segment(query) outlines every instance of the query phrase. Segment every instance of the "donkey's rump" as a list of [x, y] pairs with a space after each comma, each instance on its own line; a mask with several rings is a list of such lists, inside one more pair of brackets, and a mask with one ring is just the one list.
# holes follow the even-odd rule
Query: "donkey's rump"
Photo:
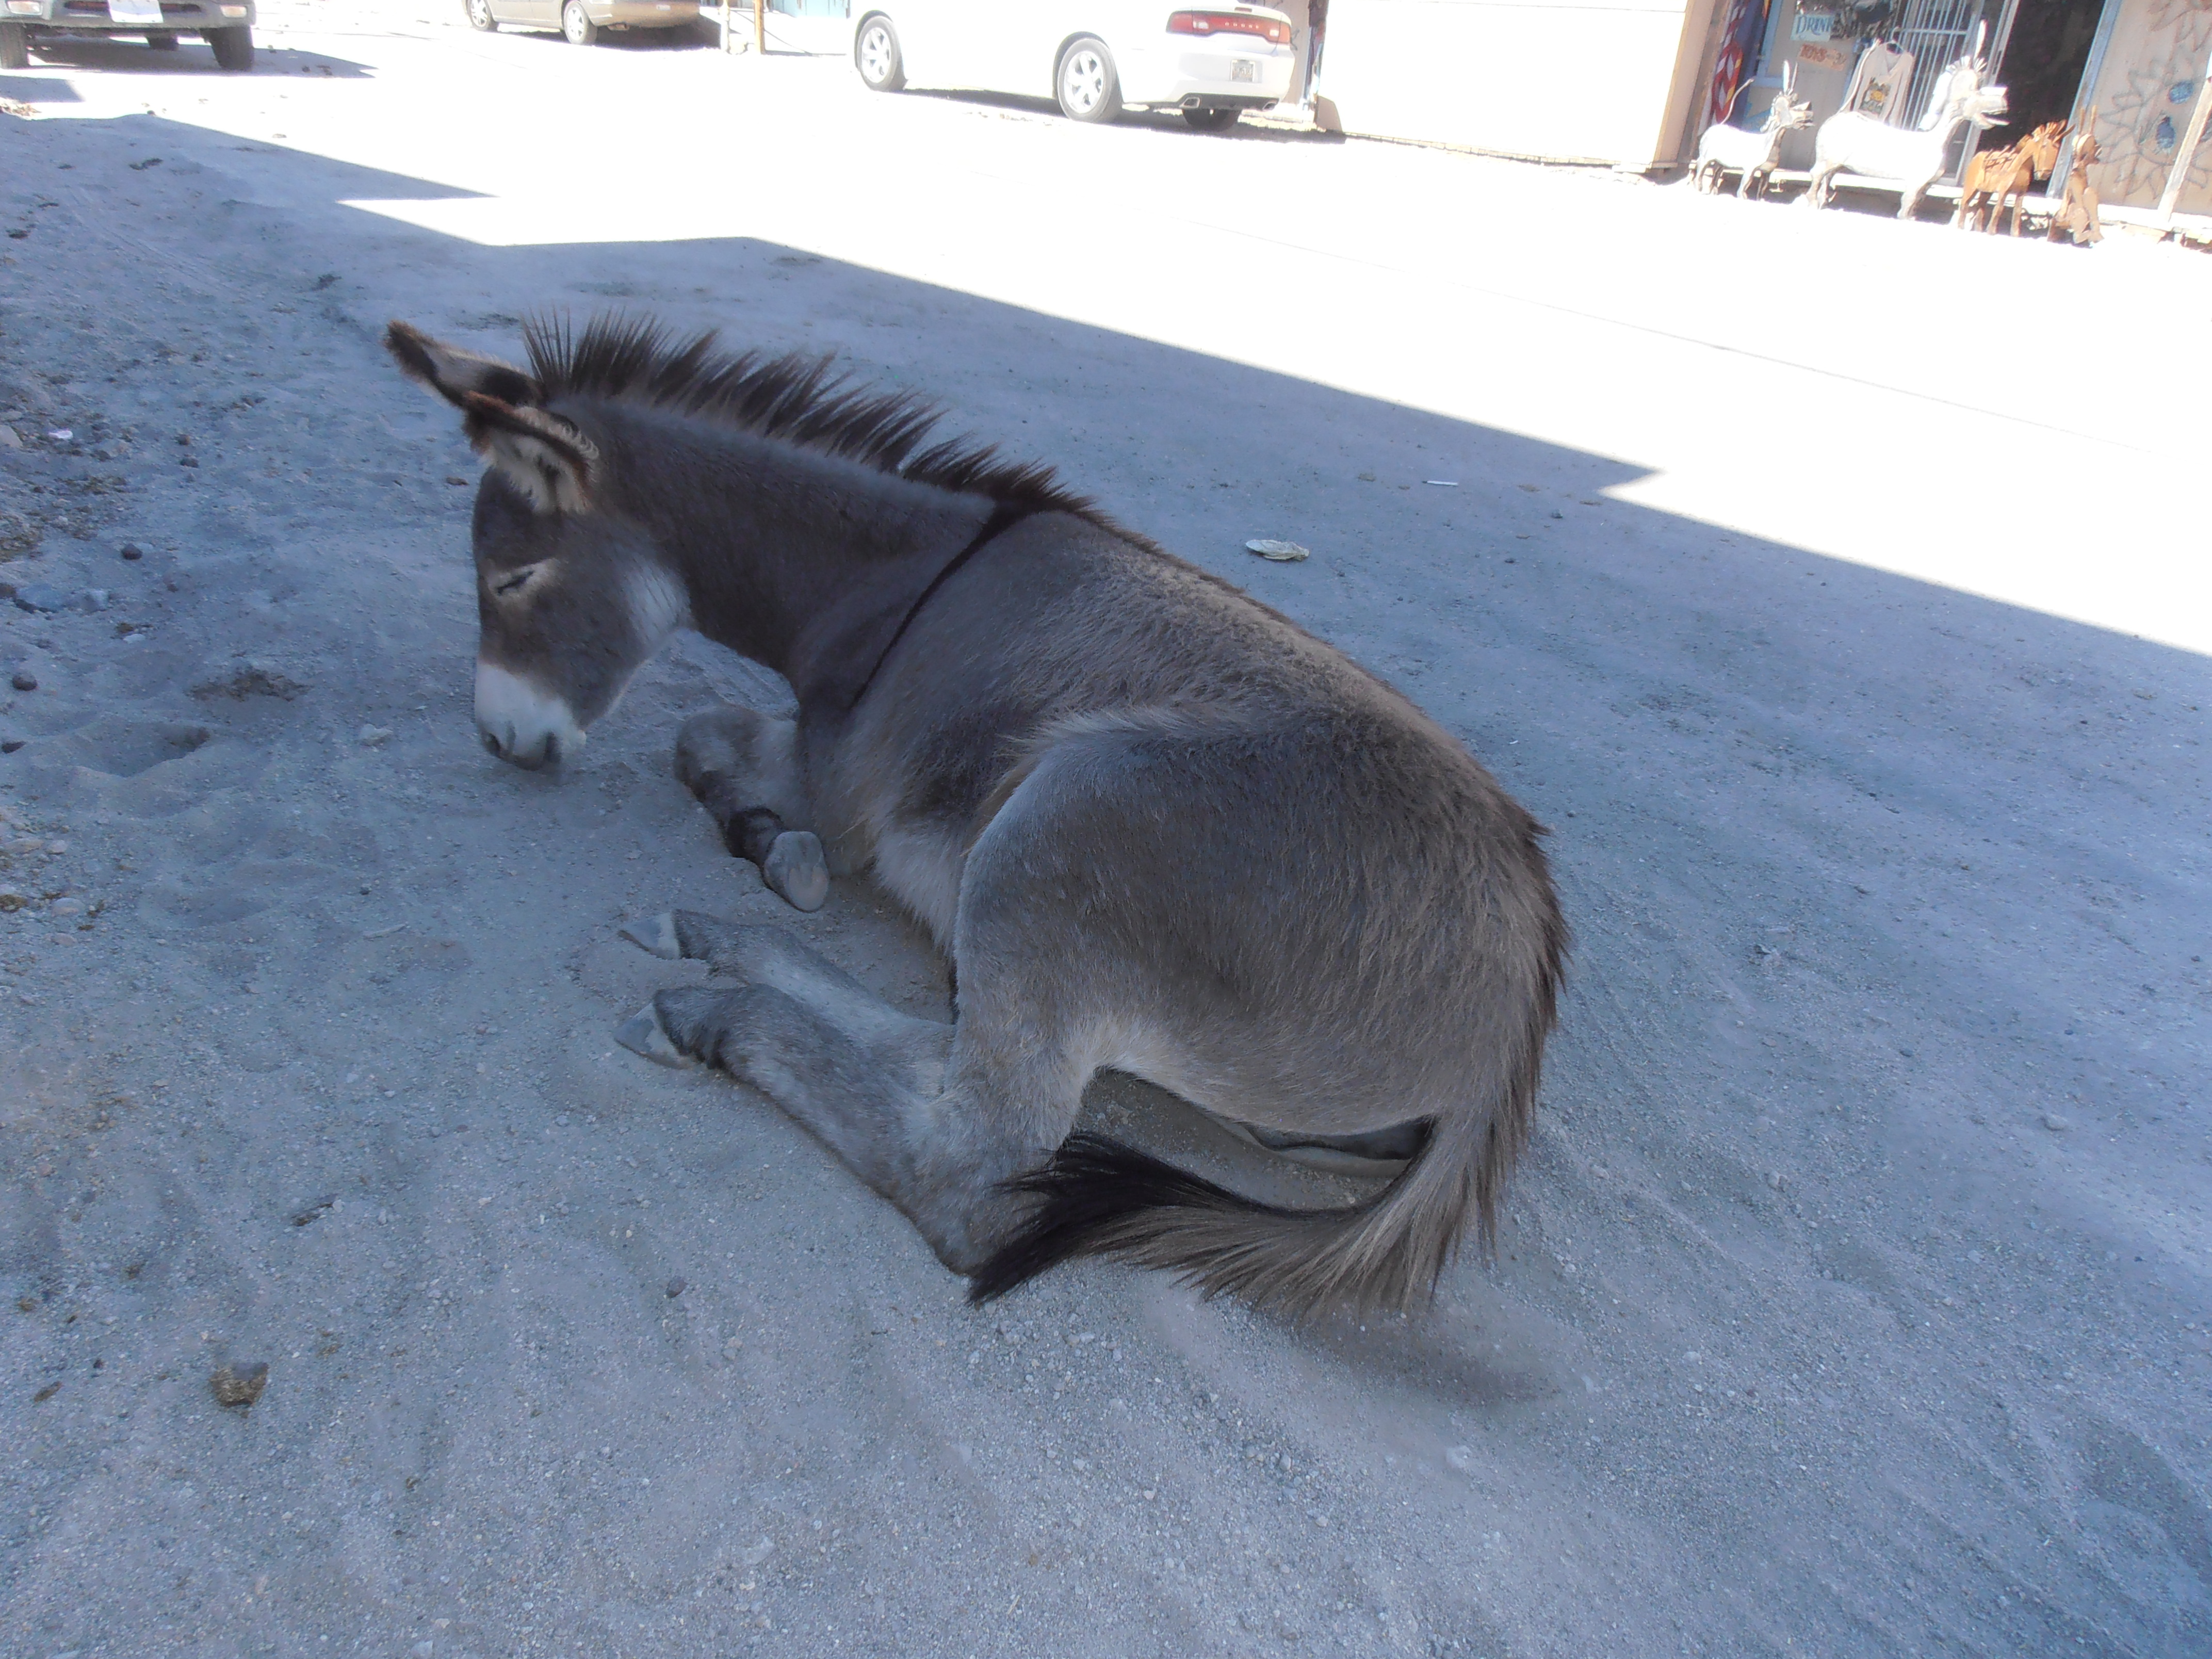
[[1338, 1135], [1374, 1131], [1463, 1105], [1494, 1051], [1514, 1042], [1493, 1011], [1524, 1005], [1550, 968], [1539, 951], [1517, 963], [1510, 942], [1548, 915], [1549, 892], [1534, 823], [1461, 750], [1382, 694], [1365, 705], [1136, 710], [1071, 717], [1047, 728], [975, 847], [963, 882], [957, 951], [967, 983], [986, 974], [1051, 972], [1066, 1004], [1088, 1009], [1092, 1029], [1068, 1034], [1105, 1066], [1136, 1073], [1225, 1117], [1292, 1133]]

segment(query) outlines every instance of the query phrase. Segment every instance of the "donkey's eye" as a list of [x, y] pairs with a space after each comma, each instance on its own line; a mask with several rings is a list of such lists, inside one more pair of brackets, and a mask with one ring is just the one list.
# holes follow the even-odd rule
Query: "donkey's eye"
[[495, 595], [502, 597], [513, 595], [523, 588], [536, 573], [534, 566], [506, 575], [496, 580], [492, 586]]

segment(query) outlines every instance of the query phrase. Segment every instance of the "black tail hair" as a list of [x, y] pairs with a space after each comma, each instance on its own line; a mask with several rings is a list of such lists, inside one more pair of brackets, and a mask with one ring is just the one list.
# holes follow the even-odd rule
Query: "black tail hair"
[[1006, 1190], [1038, 1200], [1026, 1218], [972, 1276], [968, 1299], [977, 1306], [1000, 1297], [1034, 1277], [1078, 1256], [1110, 1253], [1135, 1243], [1140, 1218], [1149, 1212], [1198, 1211], [1295, 1222], [1299, 1213], [1252, 1200], [1109, 1138], [1080, 1130], [1069, 1135], [1046, 1164], [1006, 1183]]

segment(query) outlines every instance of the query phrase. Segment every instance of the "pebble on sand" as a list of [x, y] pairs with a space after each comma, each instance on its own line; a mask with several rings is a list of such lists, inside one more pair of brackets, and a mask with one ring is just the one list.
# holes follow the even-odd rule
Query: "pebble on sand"
[[13, 673], [10, 683], [15, 690], [27, 692], [37, 690], [39, 683], [35, 676], [27, 670], [19, 670]]
[[366, 724], [360, 730], [357, 735], [359, 743], [364, 747], [377, 748], [383, 746], [393, 735], [392, 729]]
[[2058, 1113], [2046, 1112], [2041, 1117], [2042, 1125], [2046, 1130], [2055, 1133], [2063, 1132], [2071, 1127], [2070, 1120]]
[[260, 1397], [265, 1387], [269, 1369], [268, 1364], [258, 1362], [239, 1368], [227, 1364], [218, 1368], [209, 1378], [211, 1389], [218, 1403], [227, 1408], [250, 1409]]
[[84, 589], [73, 593], [46, 583], [31, 583], [17, 588], [12, 595], [17, 608], [39, 615], [70, 611], [93, 612], [108, 608], [111, 594], [103, 589]]
[[665, 1287], [665, 1293], [667, 1297], [672, 1299], [681, 1296], [688, 1286], [688, 1282], [681, 1274], [669, 1278]]
[[137, 544], [125, 544], [119, 550], [119, 556], [126, 562], [135, 562], [143, 558], [144, 550]]

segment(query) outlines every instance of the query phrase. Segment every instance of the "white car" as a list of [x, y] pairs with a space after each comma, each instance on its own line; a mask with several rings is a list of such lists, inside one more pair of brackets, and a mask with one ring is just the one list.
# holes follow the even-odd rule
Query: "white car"
[[1124, 107], [1176, 108], [1199, 131], [1226, 131], [1243, 110], [1269, 106], [1287, 95], [1294, 57], [1292, 26], [1284, 12], [1235, 3], [1189, 9], [1141, 0], [856, 0], [853, 55], [862, 80], [873, 89], [895, 92], [912, 83], [1054, 96], [1065, 114], [1081, 122], [1110, 122]]

